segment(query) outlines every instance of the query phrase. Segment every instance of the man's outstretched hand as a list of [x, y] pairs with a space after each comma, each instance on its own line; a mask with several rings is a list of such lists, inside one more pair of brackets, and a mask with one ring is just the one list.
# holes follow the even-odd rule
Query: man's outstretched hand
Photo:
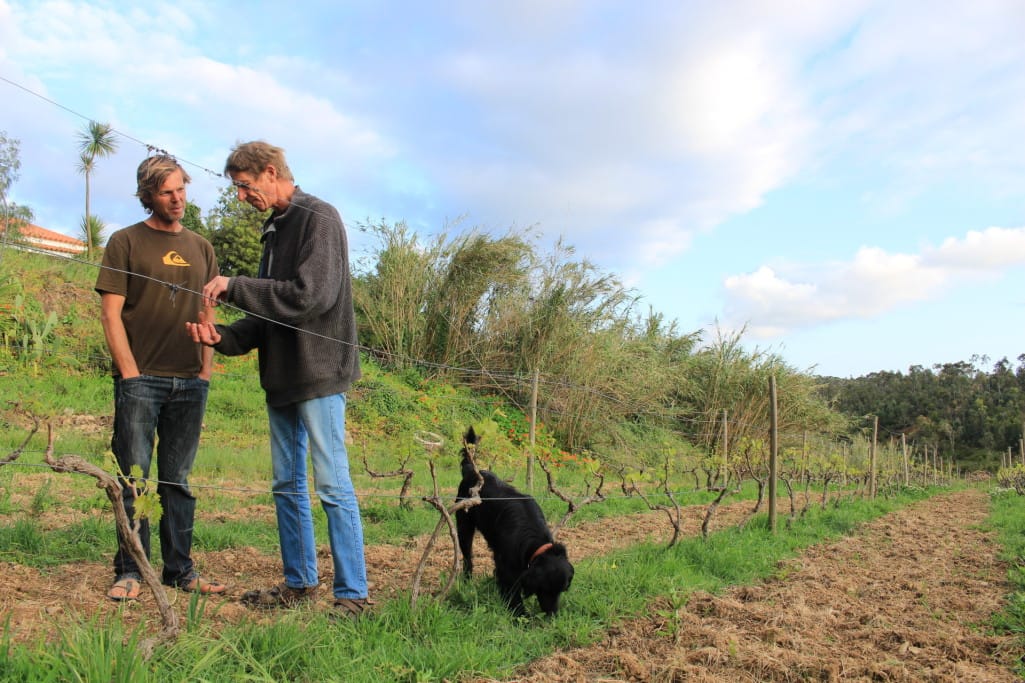
[[201, 343], [207, 346], [213, 346], [221, 341], [221, 336], [217, 331], [215, 325], [216, 314], [211, 304], [209, 299], [205, 299], [206, 304], [203, 309], [199, 313], [198, 322], [186, 322], [186, 329], [194, 342]]

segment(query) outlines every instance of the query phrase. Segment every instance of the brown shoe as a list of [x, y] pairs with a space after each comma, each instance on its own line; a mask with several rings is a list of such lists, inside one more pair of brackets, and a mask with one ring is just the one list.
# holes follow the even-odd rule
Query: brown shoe
[[251, 607], [266, 608], [291, 608], [299, 606], [310, 601], [316, 596], [317, 586], [302, 588], [292, 588], [283, 582], [269, 589], [260, 589], [248, 591], [242, 595], [241, 602]]
[[221, 582], [206, 579], [197, 575], [185, 583], [177, 586], [179, 590], [190, 593], [198, 593], [206, 595], [214, 595], [224, 593], [228, 587]]
[[332, 616], [356, 619], [367, 615], [373, 611], [377, 603], [367, 598], [339, 598], [334, 600]]

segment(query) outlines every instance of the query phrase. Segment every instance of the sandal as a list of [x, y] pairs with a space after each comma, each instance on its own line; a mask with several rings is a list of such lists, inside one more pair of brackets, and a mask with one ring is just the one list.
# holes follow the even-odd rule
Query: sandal
[[366, 615], [374, 610], [376, 603], [368, 598], [338, 598], [334, 600], [332, 616], [339, 617], [346, 617], [354, 620]]
[[107, 597], [112, 600], [118, 602], [132, 601], [138, 599], [141, 588], [141, 583], [139, 579], [130, 577], [122, 577], [117, 579], [107, 593]]
[[197, 575], [186, 583], [178, 586], [178, 589], [188, 593], [199, 593], [205, 595], [214, 595], [223, 593], [227, 590], [227, 586], [217, 581], [213, 581], [205, 579]]
[[302, 588], [293, 588], [283, 582], [269, 589], [260, 589], [248, 591], [242, 595], [241, 602], [249, 606], [261, 608], [289, 608], [296, 607], [313, 599], [317, 591], [317, 586]]

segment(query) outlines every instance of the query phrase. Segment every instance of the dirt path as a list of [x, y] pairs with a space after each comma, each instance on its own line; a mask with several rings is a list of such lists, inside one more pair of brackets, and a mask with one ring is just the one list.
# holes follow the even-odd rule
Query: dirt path
[[1010, 669], [1021, 652], [1014, 651], [1008, 638], [989, 636], [985, 625], [1010, 589], [1005, 580], [1007, 567], [996, 558], [998, 550], [992, 536], [976, 528], [986, 515], [985, 494], [974, 489], [938, 496], [868, 524], [853, 537], [812, 549], [785, 565], [782, 577], [754, 587], [737, 588], [721, 596], [697, 593], [685, 607], [673, 613], [666, 604], [649, 610], [654, 616], [625, 623], [597, 646], [564, 652], [531, 664], [516, 681], [543, 683], [562, 681], [695, 681], [699, 682], [816, 681], [998, 682], [1019, 680]]

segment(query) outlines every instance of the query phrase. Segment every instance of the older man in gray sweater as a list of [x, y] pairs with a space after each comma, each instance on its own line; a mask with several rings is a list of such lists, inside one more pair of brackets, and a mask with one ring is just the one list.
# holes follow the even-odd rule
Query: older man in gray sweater
[[248, 314], [230, 326], [215, 325], [205, 319], [187, 325], [193, 338], [226, 355], [239, 355], [258, 348], [261, 385], [265, 391], [270, 427], [274, 495], [285, 580], [275, 587], [248, 591], [241, 600], [255, 607], [292, 607], [312, 600], [319, 584], [317, 557], [307, 479], [307, 449], [311, 453], [315, 490], [326, 514], [333, 562], [334, 609], [341, 615], [357, 617], [370, 609], [360, 513], [351, 477], [344, 439], [346, 391], [361, 376], [345, 229], [337, 210], [326, 202], [302, 191], [295, 183], [282, 149], [259, 140], [238, 145], [229, 156], [224, 169], [237, 189], [239, 199], [262, 211], [270, 210], [261, 239], [264, 246], [258, 277], [216, 277], [202, 289], [209, 302], [227, 301]]

